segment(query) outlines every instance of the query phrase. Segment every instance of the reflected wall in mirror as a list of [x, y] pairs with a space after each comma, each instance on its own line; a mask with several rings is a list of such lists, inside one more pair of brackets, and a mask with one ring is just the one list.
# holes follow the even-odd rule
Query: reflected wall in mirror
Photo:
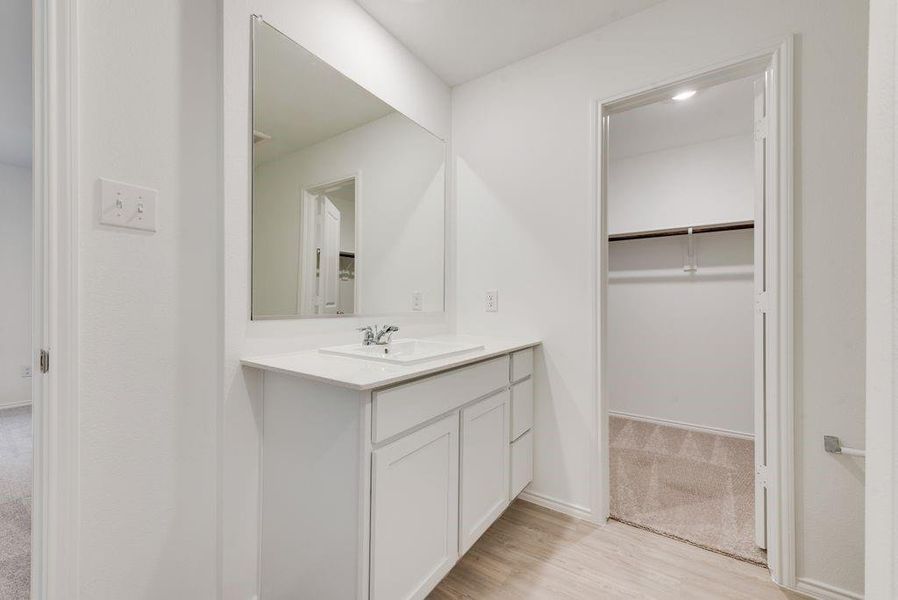
[[256, 319], [296, 318], [347, 315], [385, 315], [412, 312], [441, 312], [444, 306], [445, 143], [260, 19], [253, 18], [252, 318]]

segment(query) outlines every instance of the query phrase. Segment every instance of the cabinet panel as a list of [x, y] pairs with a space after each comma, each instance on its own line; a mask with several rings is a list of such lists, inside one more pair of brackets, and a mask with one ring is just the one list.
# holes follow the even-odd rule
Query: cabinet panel
[[508, 355], [497, 358], [388, 389], [374, 392], [374, 424], [373, 437], [375, 444], [435, 417], [446, 413], [508, 384], [509, 362]]
[[465, 408], [461, 414], [461, 445], [460, 552], [465, 553], [509, 504], [509, 391], [504, 391]]
[[375, 451], [373, 455], [373, 479], [370, 588], [372, 600], [408, 600], [424, 598], [454, 564], [458, 556], [458, 449], [459, 421], [456, 413]]
[[532, 347], [511, 354], [511, 381], [518, 381], [532, 374], [533, 370], [534, 351]]
[[511, 440], [516, 440], [524, 433], [532, 428], [534, 412], [533, 393], [533, 381], [531, 377], [526, 380], [513, 385], [511, 390], [512, 398]]
[[511, 444], [511, 495], [512, 499], [518, 496], [528, 484], [532, 481], [533, 461], [533, 430], [527, 432]]

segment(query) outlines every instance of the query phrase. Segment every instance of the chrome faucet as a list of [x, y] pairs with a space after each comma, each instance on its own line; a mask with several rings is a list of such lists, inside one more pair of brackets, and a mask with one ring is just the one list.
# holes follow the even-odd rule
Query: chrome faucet
[[366, 346], [373, 345], [386, 345], [390, 343], [392, 334], [399, 331], [399, 327], [395, 325], [386, 325], [382, 328], [377, 325], [371, 326], [369, 325], [358, 329], [363, 335], [362, 345]]
[[385, 345], [391, 343], [392, 334], [399, 331], [399, 327], [395, 325], [385, 325], [384, 327], [375, 333], [374, 339], [374, 343], [378, 345]]

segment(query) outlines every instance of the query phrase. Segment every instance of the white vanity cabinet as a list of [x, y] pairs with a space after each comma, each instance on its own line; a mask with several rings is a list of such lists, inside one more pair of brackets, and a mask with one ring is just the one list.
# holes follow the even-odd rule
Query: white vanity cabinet
[[373, 451], [371, 523], [371, 598], [379, 600], [423, 598], [453, 566], [459, 555], [457, 541], [458, 527], [459, 423], [455, 415], [451, 415]]
[[[532, 476], [533, 402], [532, 343], [486, 347], [482, 357], [462, 357], [441, 367], [388, 368], [366, 361], [309, 354], [295, 359], [283, 356], [244, 360], [245, 365], [262, 369], [255, 380], [260, 398], [262, 430], [261, 555], [260, 600], [311, 598], [318, 600], [423, 600], [529, 482]], [[370, 380], [334, 379], [335, 369], [354, 367]]]
[[509, 504], [510, 454], [508, 427], [510, 402], [510, 393], [506, 390], [461, 409], [461, 448], [460, 529], [459, 545], [461, 554], [466, 552]]
[[520, 494], [532, 479], [533, 463], [533, 437], [532, 430], [534, 419], [534, 395], [532, 374], [533, 370], [533, 348], [528, 348], [511, 355], [511, 387], [512, 411], [511, 420], [510, 495], [514, 497]]

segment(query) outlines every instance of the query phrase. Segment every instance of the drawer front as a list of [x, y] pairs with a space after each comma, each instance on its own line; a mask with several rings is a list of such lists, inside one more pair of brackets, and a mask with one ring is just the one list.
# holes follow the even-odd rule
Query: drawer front
[[533, 357], [534, 353], [533, 348], [529, 348], [516, 352], [511, 355], [511, 381], [518, 381], [532, 374], [533, 370]]
[[533, 462], [533, 430], [526, 432], [526, 433], [511, 444], [511, 484], [510, 495], [512, 499], [518, 496], [532, 480]]
[[373, 392], [373, 426], [372, 437], [375, 444], [431, 419], [455, 409], [477, 398], [502, 388], [508, 384], [509, 362], [508, 355], [486, 361], [385, 390]]
[[512, 400], [511, 438], [513, 441], [532, 428], [534, 415], [533, 380], [530, 378], [515, 384], [511, 388]]

